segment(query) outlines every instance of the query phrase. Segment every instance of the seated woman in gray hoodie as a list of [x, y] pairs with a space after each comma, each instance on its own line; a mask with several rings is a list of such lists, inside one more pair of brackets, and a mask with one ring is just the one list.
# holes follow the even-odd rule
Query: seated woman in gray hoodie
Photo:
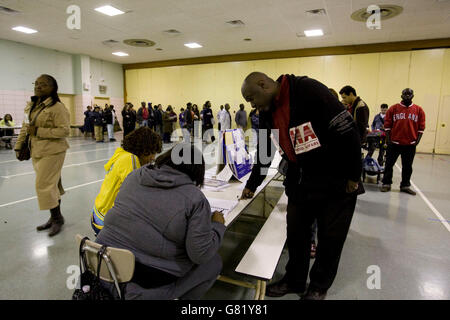
[[[147, 165], [130, 173], [124, 181], [113, 206], [105, 218], [104, 225], [95, 242], [113, 247], [127, 249], [135, 254], [136, 264], [133, 279], [125, 286], [125, 299], [200, 299], [214, 283], [222, 268], [222, 261], [218, 253], [225, 230], [223, 214], [216, 212], [212, 212], [208, 201], [200, 189], [204, 181], [205, 163], [201, 152], [191, 144], [180, 144], [157, 158], [154, 166]], [[114, 294], [113, 286], [102, 283]]]

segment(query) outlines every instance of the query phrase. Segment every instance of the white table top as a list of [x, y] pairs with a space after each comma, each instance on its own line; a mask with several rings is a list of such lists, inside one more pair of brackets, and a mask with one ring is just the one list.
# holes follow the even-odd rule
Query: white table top
[[267, 280], [272, 278], [282, 252], [287, 235], [286, 232], [286, 212], [288, 199], [284, 192], [280, 198], [280, 199], [246, 253], [234, 271], [253, 276]]
[[[235, 180], [230, 180], [230, 186], [223, 189], [217, 191], [204, 188], [202, 191], [206, 197], [215, 198], [219, 198], [225, 200], [239, 200], [239, 202], [237, 206], [225, 216], [225, 226], [229, 226], [241, 213], [256, 197], [267, 185], [274, 178], [277, 173], [277, 169], [281, 158], [277, 151], [277, 153], [273, 160], [267, 175], [265, 179], [255, 192], [254, 196], [250, 199], [240, 200], [241, 195], [247, 181], [250, 175], [250, 173], [241, 179], [242, 182]], [[216, 166], [207, 171], [206, 175], [210, 176], [216, 174]]]

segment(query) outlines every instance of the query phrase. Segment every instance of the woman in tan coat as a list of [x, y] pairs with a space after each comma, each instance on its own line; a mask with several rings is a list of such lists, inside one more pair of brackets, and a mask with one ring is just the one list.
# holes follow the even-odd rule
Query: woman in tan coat
[[36, 174], [36, 191], [40, 210], [50, 210], [51, 216], [49, 220], [44, 224], [37, 227], [38, 231], [50, 229], [49, 236], [53, 236], [59, 233], [64, 222], [60, 209], [61, 195], [65, 193], [61, 183], [61, 172], [65, 157], [66, 151], [69, 147], [66, 138], [69, 134], [70, 120], [70, 116], [69, 112], [65, 106], [60, 100], [57, 92], [58, 88], [57, 82], [52, 76], [46, 75], [41, 75], [35, 82], [34, 90], [35, 94], [25, 109], [25, 113], [22, 128], [15, 146], [16, 157], [24, 142], [27, 134], [29, 135], [29, 144], [31, 152], [32, 163]]

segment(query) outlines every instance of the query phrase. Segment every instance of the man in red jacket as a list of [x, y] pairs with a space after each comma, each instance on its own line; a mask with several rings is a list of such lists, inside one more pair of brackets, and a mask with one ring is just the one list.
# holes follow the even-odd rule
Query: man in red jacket
[[417, 146], [421, 139], [425, 126], [425, 113], [421, 107], [412, 103], [414, 93], [412, 89], [408, 88], [402, 91], [402, 102], [391, 106], [387, 112], [385, 118], [385, 123], [386, 137], [388, 145], [386, 156], [386, 165], [381, 190], [383, 192], [387, 192], [391, 190], [393, 172], [393, 168], [400, 154], [402, 161], [402, 180], [400, 186], [400, 191], [416, 196], [416, 192], [411, 189], [410, 179], [412, 174], [412, 166]]

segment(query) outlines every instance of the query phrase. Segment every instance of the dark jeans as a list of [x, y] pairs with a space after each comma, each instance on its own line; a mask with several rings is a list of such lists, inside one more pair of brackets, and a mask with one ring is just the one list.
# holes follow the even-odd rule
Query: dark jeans
[[307, 280], [310, 260], [311, 240], [311, 228], [315, 219], [317, 219], [318, 231], [318, 243], [315, 261], [310, 273], [310, 286], [320, 289], [329, 290], [336, 276], [341, 254], [347, 235], [353, 215], [357, 199], [356, 194], [339, 194], [326, 192], [324, 193], [300, 193], [295, 200], [289, 199], [287, 209], [287, 243], [289, 255], [289, 260], [287, 264], [285, 278], [290, 285], [297, 287], [305, 287]]
[[411, 186], [410, 180], [412, 173], [412, 166], [416, 150], [416, 145], [397, 145], [392, 143], [387, 147], [386, 158], [386, 163], [385, 167], [384, 176], [382, 182], [385, 185], [392, 185], [393, 168], [399, 156], [401, 156], [402, 166], [402, 179], [400, 187], [407, 187]]

